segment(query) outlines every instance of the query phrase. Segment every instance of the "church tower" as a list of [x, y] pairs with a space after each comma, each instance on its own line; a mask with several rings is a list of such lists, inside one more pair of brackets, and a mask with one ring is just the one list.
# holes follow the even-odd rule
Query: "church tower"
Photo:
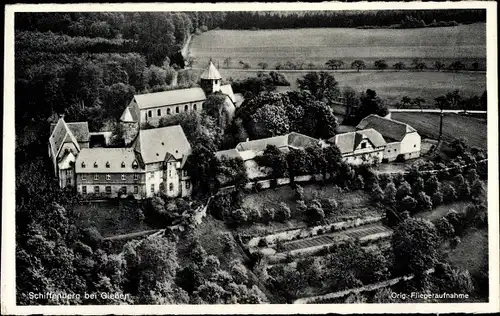
[[137, 135], [138, 133], [139, 128], [139, 124], [136, 119], [135, 120], [129, 107], [126, 107], [120, 119], [120, 123], [122, 127], [123, 131], [123, 135], [125, 146], [129, 146], [133, 141]]
[[219, 72], [212, 62], [213, 61], [210, 61], [208, 66], [201, 75], [200, 78], [200, 84], [206, 95], [208, 95], [215, 92], [219, 92], [221, 89], [221, 80], [222, 78]]

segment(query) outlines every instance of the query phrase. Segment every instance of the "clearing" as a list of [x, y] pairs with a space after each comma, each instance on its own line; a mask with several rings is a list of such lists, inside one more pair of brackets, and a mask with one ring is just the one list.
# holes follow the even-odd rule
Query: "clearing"
[[[461, 137], [465, 138], [470, 146], [485, 149], [487, 149], [487, 123], [486, 119], [470, 117], [451, 113], [445, 113], [443, 120], [443, 139], [449, 142]], [[392, 119], [407, 123], [416, 129], [421, 136], [430, 138], [437, 139], [439, 135], [440, 114], [436, 113], [391, 113]]]

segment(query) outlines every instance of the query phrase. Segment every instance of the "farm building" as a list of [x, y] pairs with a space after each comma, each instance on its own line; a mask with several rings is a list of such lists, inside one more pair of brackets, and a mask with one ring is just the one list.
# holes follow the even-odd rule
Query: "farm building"
[[358, 131], [339, 134], [329, 139], [328, 142], [336, 145], [339, 149], [345, 161], [351, 164], [359, 164], [366, 163], [381, 162], [384, 157], [384, 150], [386, 146], [386, 142], [380, 133], [371, 127], [370, 129], [360, 130]]
[[421, 145], [421, 137], [415, 129], [409, 125], [398, 121], [372, 114], [364, 118], [356, 127], [357, 130], [373, 129], [379, 132], [383, 137], [386, 143], [383, 157], [384, 161], [394, 161], [399, 157], [406, 160], [420, 157]]

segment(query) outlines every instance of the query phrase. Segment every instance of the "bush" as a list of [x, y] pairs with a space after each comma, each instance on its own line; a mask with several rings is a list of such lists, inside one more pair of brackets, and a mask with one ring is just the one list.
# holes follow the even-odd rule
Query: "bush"
[[325, 215], [329, 215], [336, 211], [338, 207], [338, 203], [334, 198], [331, 198], [327, 199], [322, 199], [320, 203], [323, 208]]
[[81, 230], [80, 236], [80, 240], [87, 245], [93, 248], [94, 249], [98, 249], [101, 244], [103, 239], [100, 233], [97, 229], [96, 227], [92, 226], [91, 227], [85, 228]]
[[226, 253], [231, 253], [234, 251], [235, 247], [234, 239], [233, 238], [231, 234], [227, 232], [222, 232], [219, 238], [223, 246], [223, 252]]
[[269, 208], [265, 207], [263, 210], [262, 215], [262, 220], [264, 223], [268, 223], [274, 220], [275, 218], [276, 212], [274, 208]]
[[295, 198], [297, 202], [304, 199], [304, 190], [301, 185], [296, 184], [295, 187]]
[[268, 243], [266, 239], [266, 237], [265, 239], [264, 237], [260, 239], [258, 243], [258, 247], [264, 248], [262, 247], [268, 247]]
[[275, 219], [280, 222], [284, 222], [290, 219], [291, 217], [291, 211], [289, 207], [286, 203], [282, 202], [281, 202], [278, 209], [276, 213], [276, 217]]
[[443, 202], [446, 203], [451, 203], [457, 200], [457, 195], [455, 189], [448, 183], [444, 185], [442, 190], [443, 192]]
[[322, 208], [316, 204], [311, 204], [307, 209], [305, 214], [307, 222], [313, 225], [321, 222], [324, 220], [325, 214]]
[[443, 203], [443, 196], [441, 192], [437, 191], [438, 192], [434, 192], [432, 196], [432, 202], [434, 207], [436, 207]]

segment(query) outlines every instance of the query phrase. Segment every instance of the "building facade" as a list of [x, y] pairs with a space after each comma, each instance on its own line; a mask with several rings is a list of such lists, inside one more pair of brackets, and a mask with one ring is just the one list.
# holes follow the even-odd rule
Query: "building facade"
[[336, 145], [339, 149], [344, 159], [347, 163], [357, 165], [365, 163], [371, 164], [381, 162], [384, 156], [384, 150], [386, 146], [386, 142], [380, 133], [373, 129], [367, 129], [348, 133], [338, 134], [327, 141], [330, 143]]
[[420, 157], [421, 147], [421, 137], [415, 129], [409, 125], [386, 117], [381, 117], [373, 114], [366, 117], [360, 122], [356, 128], [358, 130], [362, 130], [372, 128], [379, 132], [383, 137], [386, 142], [383, 159], [388, 162], [393, 161], [399, 158], [405, 160], [412, 159]]

